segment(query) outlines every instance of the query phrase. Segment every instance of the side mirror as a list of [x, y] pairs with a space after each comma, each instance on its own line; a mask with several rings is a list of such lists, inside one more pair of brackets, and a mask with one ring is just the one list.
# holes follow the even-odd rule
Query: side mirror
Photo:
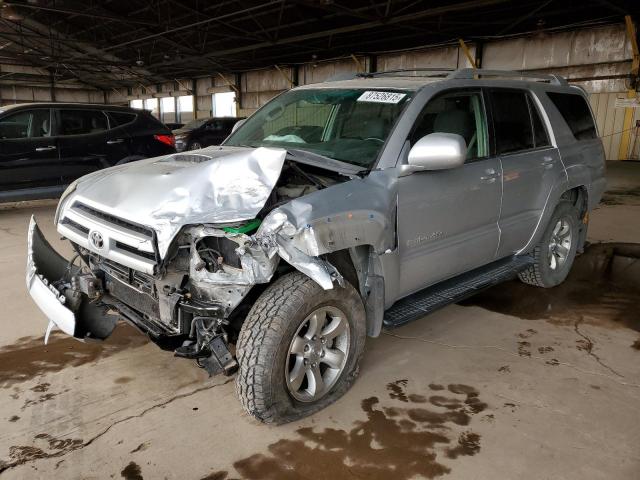
[[234, 124], [232, 128], [231, 133], [235, 132], [246, 120], [247, 119], [241, 119]]
[[457, 134], [445, 133], [431, 133], [419, 139], [411, 149], [408, 155], [408, 162], [409, 166], [418, 167], [425, 170], [439, 170], [455, 168], [463, 165], [465, 161], [467, 150], [466, 143], [463, 137]]

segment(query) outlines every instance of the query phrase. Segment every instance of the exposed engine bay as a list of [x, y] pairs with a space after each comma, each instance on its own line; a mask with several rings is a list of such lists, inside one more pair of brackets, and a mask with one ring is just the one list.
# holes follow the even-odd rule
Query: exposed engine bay
[[[235, 223], [187, 225], [174, 238], [164, 258], [157, 263], [153, 273], [140, 271], [96, 253], [71, 241], [86, 268], [69, 264], [57, 289], [68, 298], [86, 296], [94, 306], [100, 306], [102, 311], [116, 312], [147, 334], [162, 348], [174, 350], [177, 356], [194, 359], [211, 374], [234, 372], [237, 364], [227, 345], [234, 342], [243, 319], [261, 290], [261, 286], [271, 281], [274, 276], [293, 270], [291, 263], [279, 261], [282, 256], [306, 256], [292, 246], [282, 247], [276, 238], [282, 229], [289, 240], [296, 235], [290, 224], [278, 216], [276, 210], [290, 201], [348, 180], [350, 176], [291, 161], [285, 161], [279, 178], [262, 209], [254, 219]], [[340, 274], [326, 260], [309, 258], [308, 268], [326, 271], [325, 289], [334, 281], [342, 281]], [[87, 337], [106, 337], [111, 333], [98, 314], [93, 325], [76, 326]], [[91, 322], [91, 316], [84, 316]]]

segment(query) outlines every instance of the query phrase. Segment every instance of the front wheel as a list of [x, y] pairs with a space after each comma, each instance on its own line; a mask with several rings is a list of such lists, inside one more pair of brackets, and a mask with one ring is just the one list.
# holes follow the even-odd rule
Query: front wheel
[[533, 250], [534, 264], [519, 274], [520, 281], [532, 285], [547, 288], [556, 286], [563, 282], [567, 276], [575, 258], [580, 235], [579, 226], [579, 216], [575, 207], [569, 202], [562, 202], [556, 208], [538, 246]]
[[283, 276], [266, 289], [253, 306], [242, 326], [237, 344], [237, 354], [239, 369], [236, 381], [236, 391], [245, 410], [260, 421], [267, 423], [286, 423], [309, 415], [331, 404], [348, 390], [357, 377], [359, 361], [363, 351], [366, 333], [364, 306], [355, 288], [348, 283], [343, 287], [336, 286], [330, 290], [324, 290], [315, 282], [298, 271]]

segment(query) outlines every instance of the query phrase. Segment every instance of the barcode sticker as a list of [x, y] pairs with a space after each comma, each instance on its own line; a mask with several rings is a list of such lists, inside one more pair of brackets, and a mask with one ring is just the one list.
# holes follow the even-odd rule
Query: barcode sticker
[[396, 104], [402, 100], [406, 95], [405, 93], [392, 92], [376, 91], [365, 91], [357, 100], [358, 102], [362, 102], [385, 103]]

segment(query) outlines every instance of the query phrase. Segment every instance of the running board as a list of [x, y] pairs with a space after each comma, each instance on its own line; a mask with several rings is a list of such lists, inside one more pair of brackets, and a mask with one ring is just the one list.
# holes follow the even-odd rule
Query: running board
[[399, 300], [389, 309], [384, 313], [383, 327], [390, 328], [397, 327], [421, 318], [430, 313], [449, 304], [458, 302], [475, 294], [484, 289], [505, 281], [515, 278], [519, 272], [525, 269], [533, 263], [533, 257], [527, 256], [516, 256], [500, 260], [419, 291]]

